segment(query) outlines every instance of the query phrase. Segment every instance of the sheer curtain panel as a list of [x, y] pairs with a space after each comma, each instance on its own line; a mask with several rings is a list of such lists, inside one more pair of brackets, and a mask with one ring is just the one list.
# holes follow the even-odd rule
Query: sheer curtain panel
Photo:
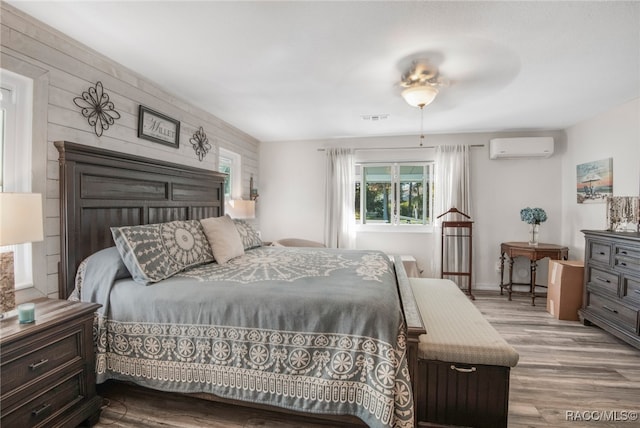
[[[443, 145], [436, 146], [435, 167], [435, 187], [434, 218], [454, 207], [472, 217], [470, 178], [469, 145]], [[468, 263], [468, 249], [466, 239], [459, 242], [452, 240], [444, 257], [445, 271], [458, 271], [465, 270]], [[453, 213], [439, 219], [434, 219], [434, 225], [433, 242], [434, 254], [432, 266], [433, 277], [441, 277], [441, 272], [442, 249], [441, 242], [441, 222], [448, 220], [464, 220], [461, 215], [458, 219]], [[455, 282], [461, 278], [450, 277]]]
[[325, 245], [330, 248], [355, 248], [355, 214], [354, 210], [355, 188], [353, 149], [343, 148], [328, 148], [326, 152], [326, 193], [325, 216]]

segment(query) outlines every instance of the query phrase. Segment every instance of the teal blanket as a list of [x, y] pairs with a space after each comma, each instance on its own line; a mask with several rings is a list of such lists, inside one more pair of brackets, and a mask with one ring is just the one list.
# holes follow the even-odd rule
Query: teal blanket
[[384, 253], [373, 251], [267, 247], [251, 250], [224, 265], [212, 263], [195, 267], [147, 287], [131, 280], [115, 248], [103, 250], [90, 257], [79, 271], [80, 299], [103, 304], [96, 317], [97, 371], [98, 383], [110, 379], [124, 380], [155, 389], [187, 393], [202, 392], [228, 398], [320, 414], [348, 414], [356, 416], [372, 427], [413, 427], [413, 402], [406, 358], [406, 331], [398, 295], [394, 266]]

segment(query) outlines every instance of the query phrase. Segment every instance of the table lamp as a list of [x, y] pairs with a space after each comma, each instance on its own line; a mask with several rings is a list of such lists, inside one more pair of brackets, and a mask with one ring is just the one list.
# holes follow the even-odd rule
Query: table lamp
[[251, 219], [255, 218], [255, 200], [243, 200], [240, 199], [236, 200], [230, 200], [227, 205], [228, 211], [229, 216], [235, 219]]
[[[40, 241], [44, 239], [43, 230], [42, 195], [37, 193], [13, 193], [5, 192], [0, 194], [0, 247]], [[15, 306], [14, 262], [13, 251], [0, 253], [0, 316], [7, 311], [12, 310]]]

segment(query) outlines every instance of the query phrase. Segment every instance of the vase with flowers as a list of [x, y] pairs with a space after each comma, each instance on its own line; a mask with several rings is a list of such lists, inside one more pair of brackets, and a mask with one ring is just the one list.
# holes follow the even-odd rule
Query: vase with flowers
[[537, 247], [538, 243], [539, 225], [547, 220], [547, 215], [543, 208], [534, 208], [526, 207], [520, 211], [521, 220], [529, 225], [529, 245]]

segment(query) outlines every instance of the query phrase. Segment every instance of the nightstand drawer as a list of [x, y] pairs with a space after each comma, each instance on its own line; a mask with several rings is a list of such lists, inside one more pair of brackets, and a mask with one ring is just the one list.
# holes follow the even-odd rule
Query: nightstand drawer
[[17, 355], [14, 359], [10, 359], [5, 356], [2, 361], [1, 376], [2, 379], [1, 390], [2, 395], [19, 387], [24, 385], [37, 378], [45, 375], [50, 371], [74, 361], [82, 361], [82, 356], [80, 347], [81, 339], [81, 330], [76, 330], [70, 332], [65, 336], [43, 347], [31, 350], [24, 350], [29, 353]]
[[600, 314], [610, 320], [623, 329], [636, 333], [638, 329], [638, 311], [631, 309], [612, 300], [593, 293], [589, 293], [588, 301], [588, 308]]
[[10, 409], [3, 408], [3, 412], [0, 424], [4, 427], [23, 427], [48, 426], [48, 418], [57, 416], [65, 410], [72, 407], [78, 402], [84, 398], [82, 388], [83, 381], [82, 376], [82, 371], [56, 384], [52, 385], [30, 400], [16, 408]]

